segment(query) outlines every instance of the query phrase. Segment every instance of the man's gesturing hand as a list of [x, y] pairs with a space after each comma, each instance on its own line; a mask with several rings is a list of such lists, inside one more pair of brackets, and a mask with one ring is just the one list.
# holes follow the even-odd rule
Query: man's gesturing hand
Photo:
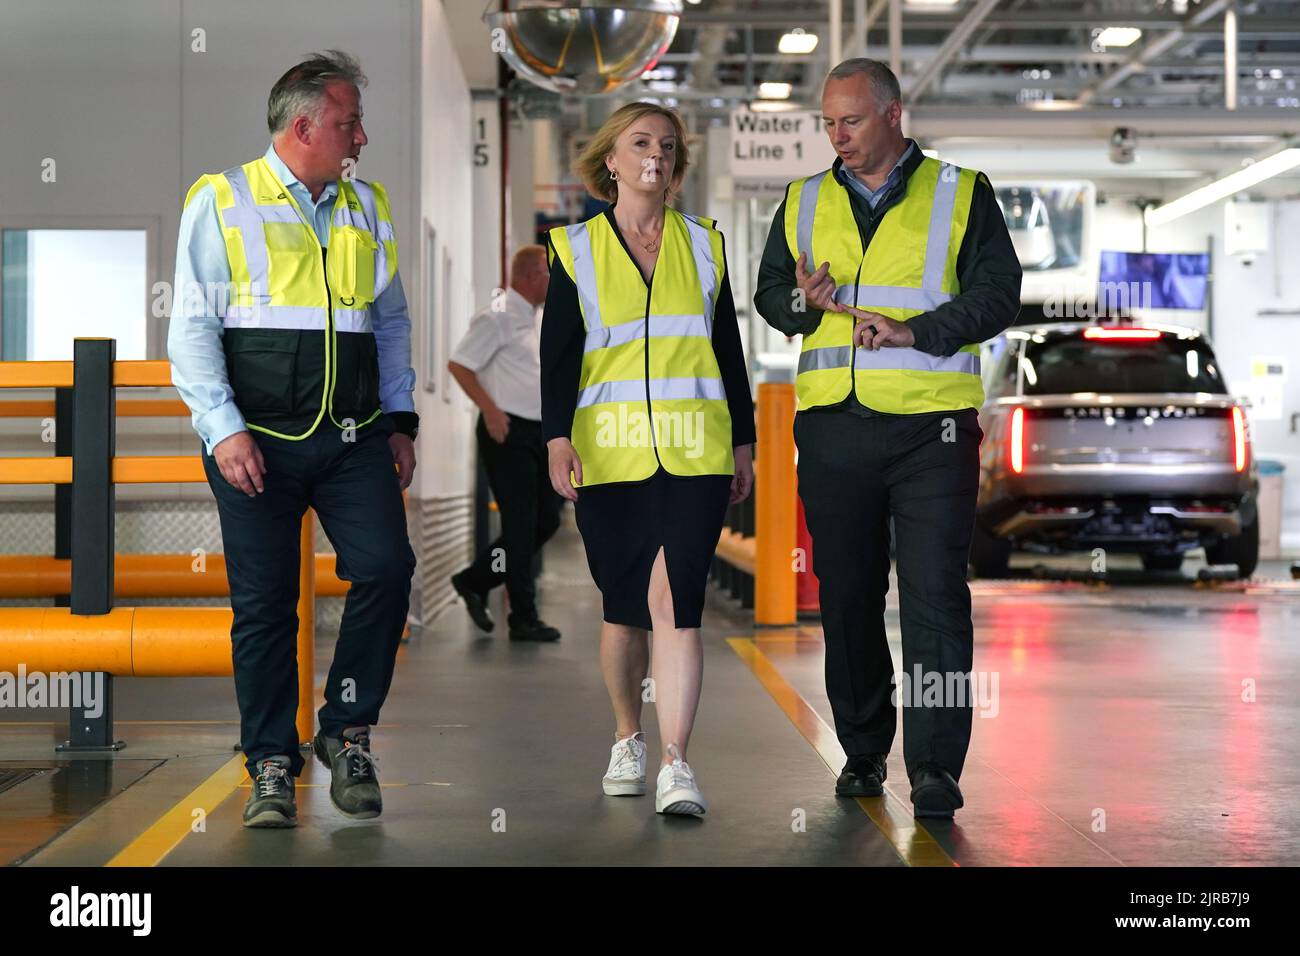
[[400, 489], [405, 491], [411, 483], [416, 464], [414, 441], [407, 435], [403, 433], [393, 433], [388, 439], [393, 458], [398, 467]]
[[843, 310], [858, 319], [853, 329], [852, 342], [855, 347], [859, 346], [874, 350], [884, 347], [912, 347], [915, 341], [914, 333], [907, 327], [907, 323], [891, 319], [878, 313], [845, 306]]
[[239, 431], [220, 441], [213, 449], [213, 457], [221, 474], [228, 483], [238, 488], [251, 497], [264, 491], [263, 476], [267, 471], [260, 449], [248, 431]]
[[825, 262], [814, 272], [810, 274], [806, 269], [807, 253], [802, 251], [796, 263], [796, 286], [805, 293], [805, 299], [815, 307], [824, 311], [841, 311], [840, 306], [833, 299], [836, 287], [834, 280], [829, 275], [829, 262]]

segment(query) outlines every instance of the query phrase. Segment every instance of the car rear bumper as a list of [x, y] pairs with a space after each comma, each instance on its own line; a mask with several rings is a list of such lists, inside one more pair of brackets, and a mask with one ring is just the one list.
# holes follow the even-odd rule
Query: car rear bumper
[[[999, 519], [990, 529], [1000, 537], [1035, 538], [1068, 535], [1086, 528], [1101, 513], [1098, 508], [1088, 507], [1033, 504], [1018, 509]], [[1172, 529], [1197, 531], [1222, 536], [1240, 535], [1244, 521], [1241, 508], [1226, 508], [1213, 511], [1193, 510], [1173, 504], [1151, 503], [1140, 510], [1143, 514], [1164, 517]], [[1139, 533], [1135, 538], [1144, 537]]]
[[1250, 485], [1249, 473], [1236, 471], [1230, 462], [1166, 464], [1096, 463], [1060, 464], [1027, 464], [1022, 474], [1005, 474], [1005, 496], [1011, 498], [1031, 498], [1045, 496], [1141, 495], [1150, 496], [1157, 492], [1163, 497], [1194, 496], [1239, 496], [1248, 492]]

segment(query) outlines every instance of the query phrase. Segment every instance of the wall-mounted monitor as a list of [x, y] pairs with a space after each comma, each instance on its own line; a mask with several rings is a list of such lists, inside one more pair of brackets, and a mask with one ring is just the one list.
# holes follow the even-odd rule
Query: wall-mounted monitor
[[1122, 298], [1128, 305], [1119, 311], [1133, 309], [1173, 309], [1204, 310], [1211, 258], [1208, 253], [1155, 253], [1108, 251], [1103, 250], [1100, 255], [1098, 302], [1119, 306]]

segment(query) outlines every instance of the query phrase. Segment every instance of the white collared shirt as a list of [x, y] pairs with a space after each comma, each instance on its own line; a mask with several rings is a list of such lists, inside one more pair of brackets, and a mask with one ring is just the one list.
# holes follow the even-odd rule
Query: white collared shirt
[[486, 391], [503, 411], [522, 418], [541, 421], [538, 310], [513, 288], [474, 315], [466, 333], [451, 356], [451, 360], [475, 372]]

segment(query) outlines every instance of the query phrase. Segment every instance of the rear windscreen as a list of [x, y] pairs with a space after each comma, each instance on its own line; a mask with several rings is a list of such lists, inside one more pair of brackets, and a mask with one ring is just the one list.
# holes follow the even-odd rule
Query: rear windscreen
[[1124, 392], [1141, 393], [1190, 392], [1227, 393], [1212, 351], [1200, 340], [1181, 340], [1170, 334], [1157, 339], [1132, 341], [1088, 339], [1074, 333], [1067, 336], [1052, 336], [1042, 343], [1026, 340], [1023, 361], [1023, 392], [1028, 395], [1085, 392]]

